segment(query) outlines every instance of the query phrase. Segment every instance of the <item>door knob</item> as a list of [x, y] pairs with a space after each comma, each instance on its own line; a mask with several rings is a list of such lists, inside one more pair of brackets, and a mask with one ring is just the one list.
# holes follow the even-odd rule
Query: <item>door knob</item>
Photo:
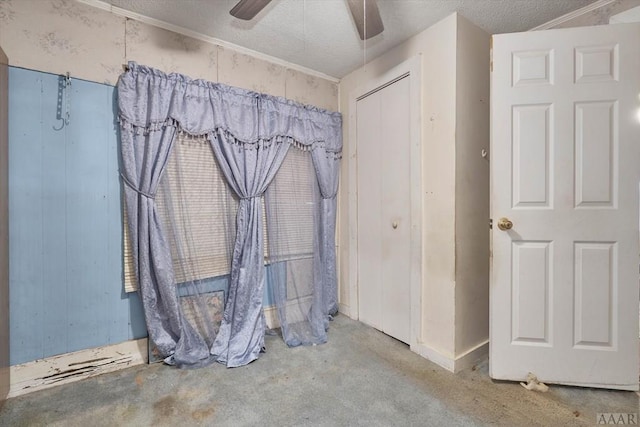
[[498, 219], [498, 228], [503, 231], [509, 230], [512, 229], [513, 225], [512, 221], [511, 221], [507, 218], [503, 218], [505, 217]]
[[393, 223], [392, 221], [392, 227], [393, 229], [397, 229], [398, 225], [398, 222], [394, 221]]

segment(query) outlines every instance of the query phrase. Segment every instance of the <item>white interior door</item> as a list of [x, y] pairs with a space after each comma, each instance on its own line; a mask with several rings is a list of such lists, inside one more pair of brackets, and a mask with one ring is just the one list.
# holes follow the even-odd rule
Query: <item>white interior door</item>
[[[499, 35], [493, 38], [491, 177], [492, 181], [493, 254], [490, 305], [490, 374], [495, 379], [522, 380], [532, 371], [543, 382], [633, 390], [638, 390], [638, 221], [638, 186], [640, 177], [640, 24], [629, 24]], [[512, 229], [504, 231], [497, 227], [501, 217], [512, 221]]]
[[411, 200], [410, 161], [410, 109], [409, 78], [405, 77], [358, 100], [356, 104], [357, 124], [358, 216], [358, 303], [360, 320], [404, 342], [409, 343], [411, 334], [410, 219]]

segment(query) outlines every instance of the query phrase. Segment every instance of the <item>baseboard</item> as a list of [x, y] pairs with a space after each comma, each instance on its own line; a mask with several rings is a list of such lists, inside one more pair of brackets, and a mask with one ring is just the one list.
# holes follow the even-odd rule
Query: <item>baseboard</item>
[[280, 327], [276, 306], [269, 306], [263, 308], [267, 329], [275, 329]]
[[454, 364], [454, 372], [456, 373], [466, 369], [471, 368], [475, 364], [480, 361], [488, 357], [489, 347], [489, 340], [487, 340], [466, 351], [460, 355], [456, 357]]
[[418, 343], [420, 344], [415, 344], [410, 347], [412, 351], [438, 365], [451, 372], [455, 372], [455, 358], [451, 355], [446, 355], [431, 347], [430, 347], [423, 343]]
[[63, 354], [10, 367], [10, 389], [8, 397], [10, 398], [45, 389], [58, 385], [70, 383], [98, 375], [123, 369], [132, 366], [147, 363], [148, 359], [147, 338], [128, 341], [122, 343]]
[[481, 360], [488, 355], [489, 343], [487, 340], [468, 350], [456, 357], [442, 353], [434, 348], [430, 347], [423, 343], [412, 345], [411, 350], [416, 353], [438, 365], [451, 372], [456, 373], [471, 367], [477, 362]]
[[338, 304], [338, 309], [339, 313], [343, 314], [348, 317], [351, 318], [352, 318], [349, 306], [341, 303]]

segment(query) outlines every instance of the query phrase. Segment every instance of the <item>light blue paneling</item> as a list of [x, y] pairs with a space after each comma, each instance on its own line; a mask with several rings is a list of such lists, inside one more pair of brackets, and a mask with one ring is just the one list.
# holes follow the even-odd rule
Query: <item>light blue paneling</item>
[[44, 248], [42, 234], [44, 200], [42, 196], [43, 179], [42, 174], [43, 154], [42, 149], [42, 125], [41, 108], [43, 85], [42, 76], [35, 73], [19, 73], [13, 68], [9, 68], [9, 207], [10, 299], [10, 363], [13, 364], [42, 357], [44, 353], [43, 339], [45, 320], [43, 314], [43, 254]]
[[146, 333], [140, 301], [137, 294], [124, 294], [122, 283], [122, 235], [117, 132], [114, 119], [114, 87], [72, 79], [70, 106], [70, 124], [63, 126], [58, 108], [59, 76], [11, 67], [9, 77], [9, 105], [10, 265], [11, 365], [59, 354], [144, 337]]
[[[10, 67], [9, 80], [9, 173], [10, 257], [10, 363], [14, 365], [54, 355], [145, 337], [147, 333], [139, 295], [123, 293], [121, 193], [118, 171], [120, 155], [117, 133], [115, 87], [72, 79], [70, 103], [70, 122], [65, 124], [66, 103], [60, 96], [64, 78], [46, 73]], [[202, 281], [198, 286], [202, 292], [228, 291], [228, 275]], [[269, 282], [265, 287], [264, 306], [272, 305]], [[189, 286], [180, 286], [180, 295], [189, 294]]]
[[[28, 154], [40, 151], [42, 156], [42, 162], [40, 166], [42, 215], [40, 228], [42, 241], [41, 266], [43, 280], [40, 285], [42, 294], [42, 314], [43, 354], [47, 355], [65, 353], [67, 348], [67, 341], [60, 339], [60, 331], [65, 331], [67, 322], [67, 292], [59, 289], [66, 281], [67, 272], [68, 252], [65, 247], [67, 228], [64, 221], [66, 212], [66, 136], [67, 130], [57, 118], [59, 77], [41, 74], [42, 89], [39, 106], [34, 106], [40, 113], [40, 125], [41, 139], [33, 141]], [[30, 120], [28, 115], [19, 119], [24, 125], [28, 125]], [[10, 134], [9, 145], [12, 150], [14, 145]], [[9, 123], [11, 129], [12, 125], [11, 119]], [[11, 186], [10, 191], [15, 187]]]

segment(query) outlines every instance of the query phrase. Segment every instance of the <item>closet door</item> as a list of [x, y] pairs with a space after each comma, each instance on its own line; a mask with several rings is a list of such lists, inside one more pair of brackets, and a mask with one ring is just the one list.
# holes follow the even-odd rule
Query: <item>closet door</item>
[[358, 303], [360, 320], [404, 342], [410, 341], [410, 179], [409, 79], [405, 77], [376, 91], [357, 101], [358, 234]]

